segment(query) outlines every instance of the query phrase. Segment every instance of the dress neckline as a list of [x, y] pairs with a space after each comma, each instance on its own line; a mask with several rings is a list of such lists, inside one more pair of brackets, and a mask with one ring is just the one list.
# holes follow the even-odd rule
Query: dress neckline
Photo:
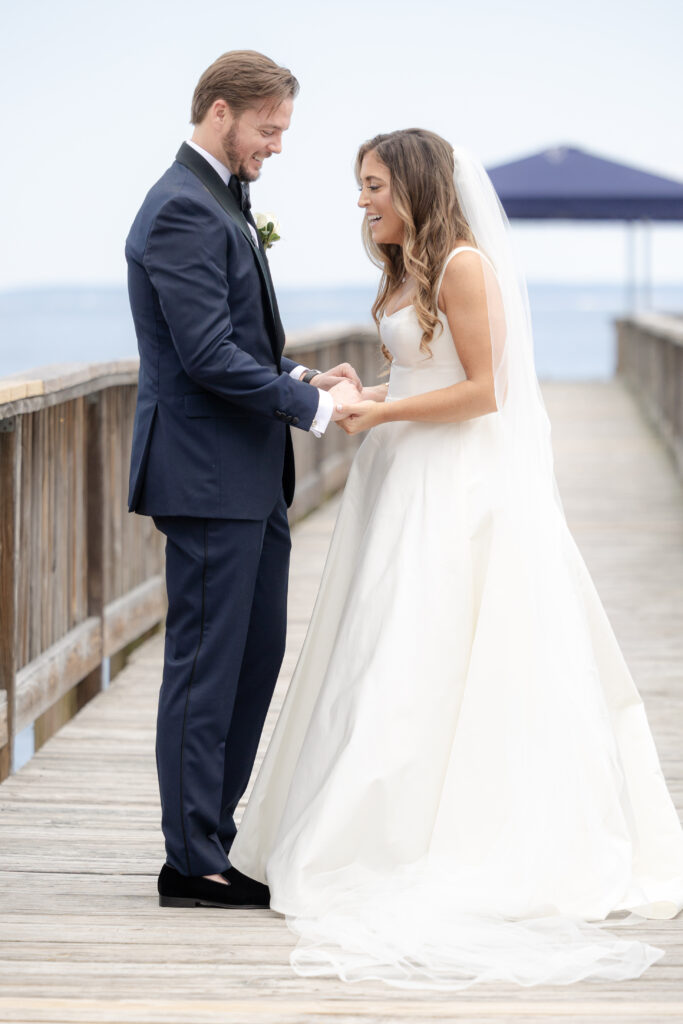
[[[401, 307], [397, 310], [396, 310], [391, 314], [382, 313], [382, 318], [387, 320], [393, 318], [400, 313], [406, 310], [410, 309], [414, 309], [414, 305], [412, 302], [411, 304]], [[437, 307], [436, 313], [437, 317], [444, 317], [447, 315], [441, 310]]]
[[400, 307], [391, 314], [383, 313], [383, 317], [386, 319], [391, 319], [399, 313], [405, 310], [414, 308], [414, 304], [410, 302], [410, 304]]
[[[452, 257], [462, 250], [467, 250], [479, 253], [482, 255], [479, 250], [472, 246], [466, 245], [461, 245], [452, 250], [446, 260], [442, 273], [442, 278], [445, 270], [446, 266]], [[391, 319], [401, 312], [405, 310], [414, 308], [414, 303], [410, 303], [395, 310], [392, 314], [383, 313], [383, 319]], [[437, 315], [445, 315], [437, 306]], [[440, 289], [440, 282], [439, 284], [439, 291]]]

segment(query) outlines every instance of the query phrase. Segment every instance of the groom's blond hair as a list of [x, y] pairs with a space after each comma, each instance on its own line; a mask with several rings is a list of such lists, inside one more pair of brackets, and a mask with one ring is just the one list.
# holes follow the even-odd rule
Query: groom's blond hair
[[299, 83], [289, 69], [280, 66], [261, 53], [249, 50], [235, 50], [221, 55], [201, 76], [194, 92], [191, 111], [191, 123], [197, 125], [202, 121], [216, 99], [222, 99], [227, 103], [235, 117], [239, 117], [246, 109], [270, 102], [274, 109], [287, 98], [295, 98], [299, 90]]

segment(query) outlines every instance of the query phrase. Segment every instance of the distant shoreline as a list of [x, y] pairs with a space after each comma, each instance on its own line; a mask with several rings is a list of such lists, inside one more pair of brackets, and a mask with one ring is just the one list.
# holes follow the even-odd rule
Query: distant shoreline
[[[0, 292], [0, 377], [34, 367], [59, 362], [109, 361], [138, 355], [125, 285], [73, 286], [34, 287]], [[537, 373], [542, 379], [607, 379], [613, 375], [615, 364], [615, 344], [613, 320], [627, 311], [627, 292], [624, 283], [582, 283], [529, 282], [529, 294], [534, 333]], [[287, 333], [351, 323], [372, 324], [370, 309], [376, 292], [374, 284], [303, 288], [278, 288], [279, 307]], [[683, 282], [673, 285], [656, 285], [653, 307], [668, 312], [683, 312]]]
[[[89, 292], [114, 292], [126, 290], [126, 281], [119, 283], [99, 283], [31, 284], [0, 287], [0, 302], [9, 296], [24, 295], [31, 293], [54, 294]], [[546, 279], [537, 278], [527, 280], [528, 288], [577, 288], [626, 290], [626, 284], [622, 279], [588, 280]], [[318, 292], [375, 290], [376, 283], [358, 282], [345, 284], [277, 285], [277, 294], [288, 293], [313, 293]], [[683, 297], [683, 279], [658, 280], [654, 289], [679, 290]]]

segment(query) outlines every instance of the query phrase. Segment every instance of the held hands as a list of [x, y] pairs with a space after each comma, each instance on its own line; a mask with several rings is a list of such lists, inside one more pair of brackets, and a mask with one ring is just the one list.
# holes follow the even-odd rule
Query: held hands
[[328, 391], [335, 403], [331, 421], [336, 422], [350, 435], [366, 430], [380, 422], [378, 411], [382, 408], [387, 392], [386, 384], [364, 388], [356, 370], [348, 363], [342, 363], [312, 378], [310, 382], [313, 386]]
[[362, 383], [355, 369], [349, 363], [342, 363], [325, 372], [313, 377], [310, 383], [314, 386], [328, 391], [334, 402], [332, 421], [337, 422], [348, 415], [348, 411], [342, 412], [341, 409], [348, 409], [360, 401], [362, 389]]
[[334, 402], [334, 406], [332, 416], [332, 422], [338, 422], [349, 415], [349, 410], [355, 407], [361, 401], [361, 395], [360, 391], [352, 381], [344, 377], [340, 381], [329, 389], [329, 393]]
[[333, 419], [337, 419], [341, 428], [348, 434], [352, 435], [363, 431], [375, 426], [383, 421], [385, 408], [384, 401], [361, 400], [351, 404], [343, 404], [340, 410], [336, 404]]
[[355, 369], [348, 363], [342, 363], [312, 378], [310, 382], [315, 387], [331, 392], [332, 388], [344, 381], [350, 381], [356, 388], [359, 393], [362, 388], [362, 383]]
[[384, 402], [388, 393], [388, 383], [363, 387], [360, 395], [361, 401], [367, 401]]

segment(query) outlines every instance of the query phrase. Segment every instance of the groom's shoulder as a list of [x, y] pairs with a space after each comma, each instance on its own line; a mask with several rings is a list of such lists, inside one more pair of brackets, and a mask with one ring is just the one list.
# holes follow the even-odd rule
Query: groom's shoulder
[[190, 170], [176, 161], [168, 169], [150, 189], [144, 199], [141, 210], [146, 207], [153, 211], [157, 211], [170, 202], [176, 202], [181, 207], [198, 205], [211, 212], [215, 212], [217, 205], [208, 191]]
[[129, 246], [135, 238], [143, 247], [154, 226], [161, 218], [164, 222], [168, 220], [190, 218], [197, 226], [223, 220], [219, 206], [207, 190], [190, 170], [176, 161], [169, 168], [148, 191], [134, 220], [127, 241]]

